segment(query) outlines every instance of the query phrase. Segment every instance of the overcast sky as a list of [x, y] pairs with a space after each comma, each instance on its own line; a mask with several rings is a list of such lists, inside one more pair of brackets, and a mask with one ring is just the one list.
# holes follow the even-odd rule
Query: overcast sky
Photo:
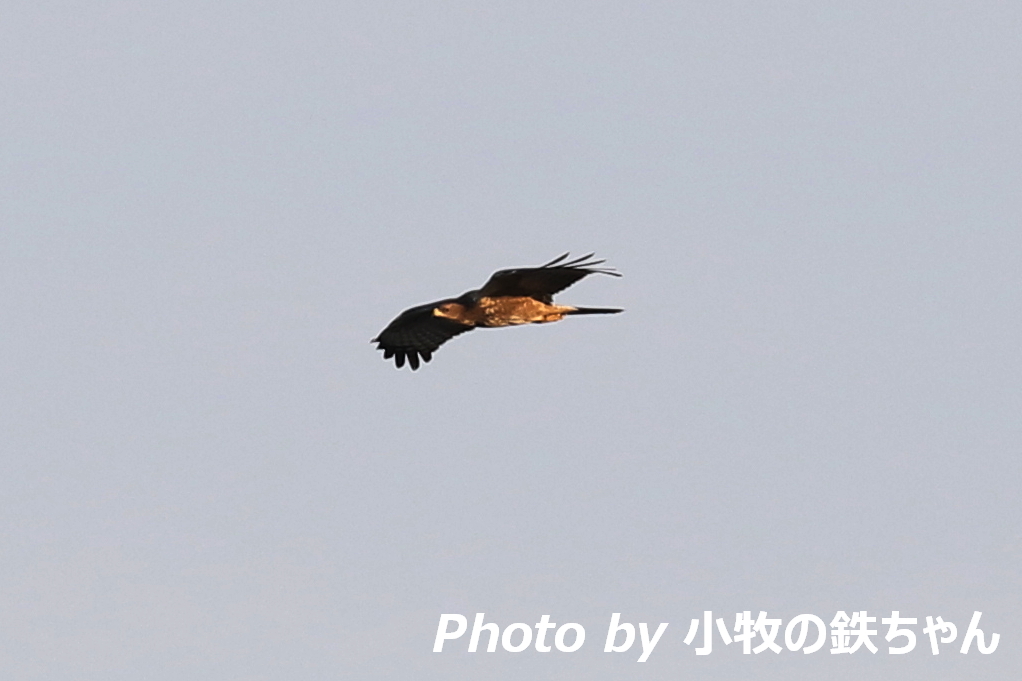
[[[1022, 463], [1022, 4], [1004, 1], [830, 2], [145, 2], [6, 2], [0, 28], [0, 677], [15, 680], [593, 679], [1022, 679]], [[479, 331], [451, 340], [419, 372], [398, 371], [367, 342], [404, 308], [478, 288], [495, 269], [540, 264], [565, 251], [601, 255], [625, 277], [589, 277], [557, 297], [568, 304], [627, 308], [620, 316], [570, 318], [554, 325]], [[683, 642], [690, 620], [709, 610], [732, 626], [738, 611], [789, 620], [808, 612], [830, 623], [838, 611], [918, 618], [915, 651], [891, 656], [878, 618], [877, 654], [743, 653], [718, 637], [705, 657]], [[579, 622], [587, 633], [580, 651], [467, 653], [468, 634], [431, 652], [441, 613], [477, 614], [498, 625]], [[602, 649], [613, 612], [629, 623], [670, 623], [648, 661]], [[1001, 642], [991, 655], [958, 652], [974, 610]], [[959, 637], [934, 657], [922, 629], [927, 615], [955, 622]]]

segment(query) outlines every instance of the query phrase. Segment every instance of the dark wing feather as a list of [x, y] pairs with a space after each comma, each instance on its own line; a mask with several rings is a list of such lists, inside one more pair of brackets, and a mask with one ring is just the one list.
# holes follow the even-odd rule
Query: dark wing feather
[[606, 260], [589, 260], [594, 253], [569, 261], [565, 261], [569, 254], [566, 253], [540, 267], [502, 270], [494, 273], [478, 293], [483, 296], [489, 297], [508, 296], [528, 296], [548, 304], [552, 303], [553, 295], [567, 288], [579, 280], [591, 274], [605, 274], [613, 276], [622, 276], [611, 268], [596, 267]]
[[427, 363], [431, 360], [433, 352], [449, 339], [474, 327], [436, 316], [432, 312], [442, 301], [418, 306], [405, 311], [396, 318], [372, 341], [377, 343], [377, 349], [384, 351], [384, 359], [394, 358], [398, 368], [404, 367], [406, 359], [413, 371], [420, 367], [420, 358]]

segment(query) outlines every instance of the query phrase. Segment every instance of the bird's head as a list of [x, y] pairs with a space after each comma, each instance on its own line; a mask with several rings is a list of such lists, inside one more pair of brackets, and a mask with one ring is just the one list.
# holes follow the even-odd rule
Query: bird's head
[[460, 320], [464, 313], [465, 309], [464, 305], [453, 301], [446, 301], [437, 305], [433, 310], [433, 315], [439, 317], [455, 320]]

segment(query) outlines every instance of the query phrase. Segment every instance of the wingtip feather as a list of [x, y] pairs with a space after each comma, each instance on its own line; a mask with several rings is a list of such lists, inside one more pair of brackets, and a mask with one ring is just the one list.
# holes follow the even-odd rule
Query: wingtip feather
[[613, 268], [607, 267], [597, 267], [606, 262], [606, 259], [589, 260], [596, 255], [594, 251], [581, 257], [566, 261], [565, 260], [571, 253], [566, 253], [551, 261], [539, 267], [542, 268], [566, 268], [578, 270], [584, 270], [589, 274], [594, 274], [596, 273], [619, 277], [624, 276]]
[[566, 258], [570, 255], [570, 251], [566, 252], [553, 260], [541, 266], [542, 267], [550, 267], [560, 262]]

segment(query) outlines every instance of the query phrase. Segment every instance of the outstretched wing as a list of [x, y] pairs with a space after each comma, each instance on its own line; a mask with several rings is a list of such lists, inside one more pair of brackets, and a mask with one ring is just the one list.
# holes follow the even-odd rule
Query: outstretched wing
[[403, 368], [406, 358], [412, 370], [417, 370], [420, 365], [419, 358], [428, 363], [431, 359], [433, 352], [441, 345], [452, 337], [473, 329], [474, 327], [436, 316], [432, 312], [444, 300], [408, 309], [395, 318], [378, 336], [370, 341], [378, 343], [377, 348], [384, 352], [384, 359], [395, 358], [397, 368]]
[[552, 261], [539, 267], [502, 270], [494, 273], [478, 293], [486, 297], [511, 296], [527, 296], [548, 304], [552, 303], [553, 295], [567, 288], [579, 280], [591, 274], [605, 274], [613, 276], [622, 276], [611, 268], [596, 267], [606, 260], [589, 260], [594, 253], [569, 261], [565, 261], [569, 254], [565, 253]]

